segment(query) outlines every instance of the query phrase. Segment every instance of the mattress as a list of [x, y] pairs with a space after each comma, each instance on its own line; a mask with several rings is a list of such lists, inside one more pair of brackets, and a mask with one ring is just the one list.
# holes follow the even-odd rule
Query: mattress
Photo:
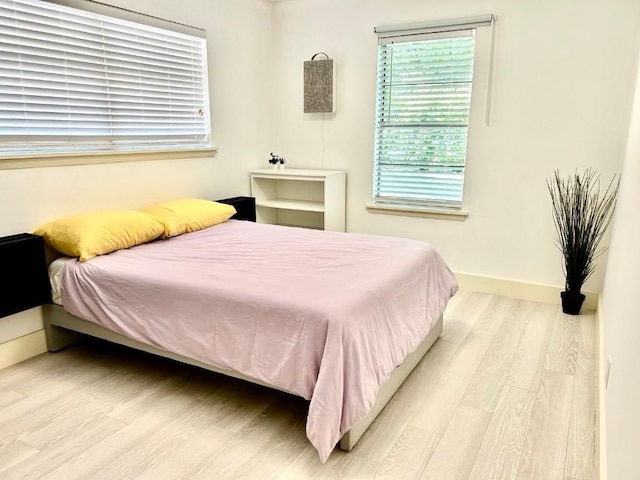
[[231, 220], [211, 228], [115, 252], [83, 263], [73, 259], [64, 262], [61, 286], [61, 301], [66, 311], [144, 343], [242, 374], [310, 400], [306, 429], [308, 437], [324, 462], [343, 433], [369, 412], [378, 390], [392, 372], [424, 339], [457, 289], [455, 278], [441, 257], [429, 244], [406, 239], [319, 231]]
[[68, 257], [59, 257], [50, 264], [48, 269], [51, 291], [52, 302], [59, 305], [62, 305], [61, 290], [62, 277], [66, 263], [73, 259]]

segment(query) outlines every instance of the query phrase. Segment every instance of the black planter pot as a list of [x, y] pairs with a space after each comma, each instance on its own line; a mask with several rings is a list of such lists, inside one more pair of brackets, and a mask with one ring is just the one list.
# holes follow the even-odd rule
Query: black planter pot
[[578, 315], [580, 312], [583, 303], [585, 299], [585, 295], [579, 292], [568, 291], [561, 292], [562, 307], [564, 314], [574, 315]]

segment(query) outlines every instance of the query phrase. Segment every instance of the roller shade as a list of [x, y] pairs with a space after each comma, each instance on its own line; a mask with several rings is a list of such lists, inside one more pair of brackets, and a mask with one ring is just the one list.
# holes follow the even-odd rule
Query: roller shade
[[374, 203], [456, 207], [461, 207], [472, 84], [475, 41], [474, 30], [381, 39], [378, 49], [378, 63], [374, 176]]
[[28, 152], [85, 151], [123, 149], [164, 149], [209, 146], [208, 93], [206, 70], [206, 41], [202, 38], [36, 0], [0, 0], [0, 154]]

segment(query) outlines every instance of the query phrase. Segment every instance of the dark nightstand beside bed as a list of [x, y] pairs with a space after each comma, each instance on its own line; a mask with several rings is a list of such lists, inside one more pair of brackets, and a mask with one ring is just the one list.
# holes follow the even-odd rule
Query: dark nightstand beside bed
[[50, 288], [45, 257], [45, 251], [43, 237], [26, 233], [22, 233], [0, 238], [0, 256], [3, 260], [5, 281], [0, 292], [0, 318], [13, 314], [50, 302]]
[[246, 196], [238, 196], [234, 197], [217, 200], [217, 202], [231, 205], [235, 207], [237, 212], [231, 219], [243, 220], [256, 222], [256, 213], [255, 198]]

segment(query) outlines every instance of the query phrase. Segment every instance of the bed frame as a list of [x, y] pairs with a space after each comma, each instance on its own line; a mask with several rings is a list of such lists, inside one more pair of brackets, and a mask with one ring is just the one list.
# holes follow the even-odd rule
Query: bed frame
[[[65, 311], [61, 306], [54, 304], [49, 304], [45, 306], [44, 323], [48, 350], [54, 352], [62, 349], [80, 340], [83, 334], [99, 338], [139, 350], [219, 373], [290, 393], [282, 389], [234, 371], [218, 368], [190, 358], [157, 348], [134, 340], [89, 321], [77, 317]], [[370, 412], [342, 436], [339, 445], [342, 450], [351, 450], [384, 407], [438, 338], [442, 330], [442, 316], [436, 324], [415, 351], [408, 356], [402, 364], [395, 369], [388, 380], [379, 391], [374, 404]]]

